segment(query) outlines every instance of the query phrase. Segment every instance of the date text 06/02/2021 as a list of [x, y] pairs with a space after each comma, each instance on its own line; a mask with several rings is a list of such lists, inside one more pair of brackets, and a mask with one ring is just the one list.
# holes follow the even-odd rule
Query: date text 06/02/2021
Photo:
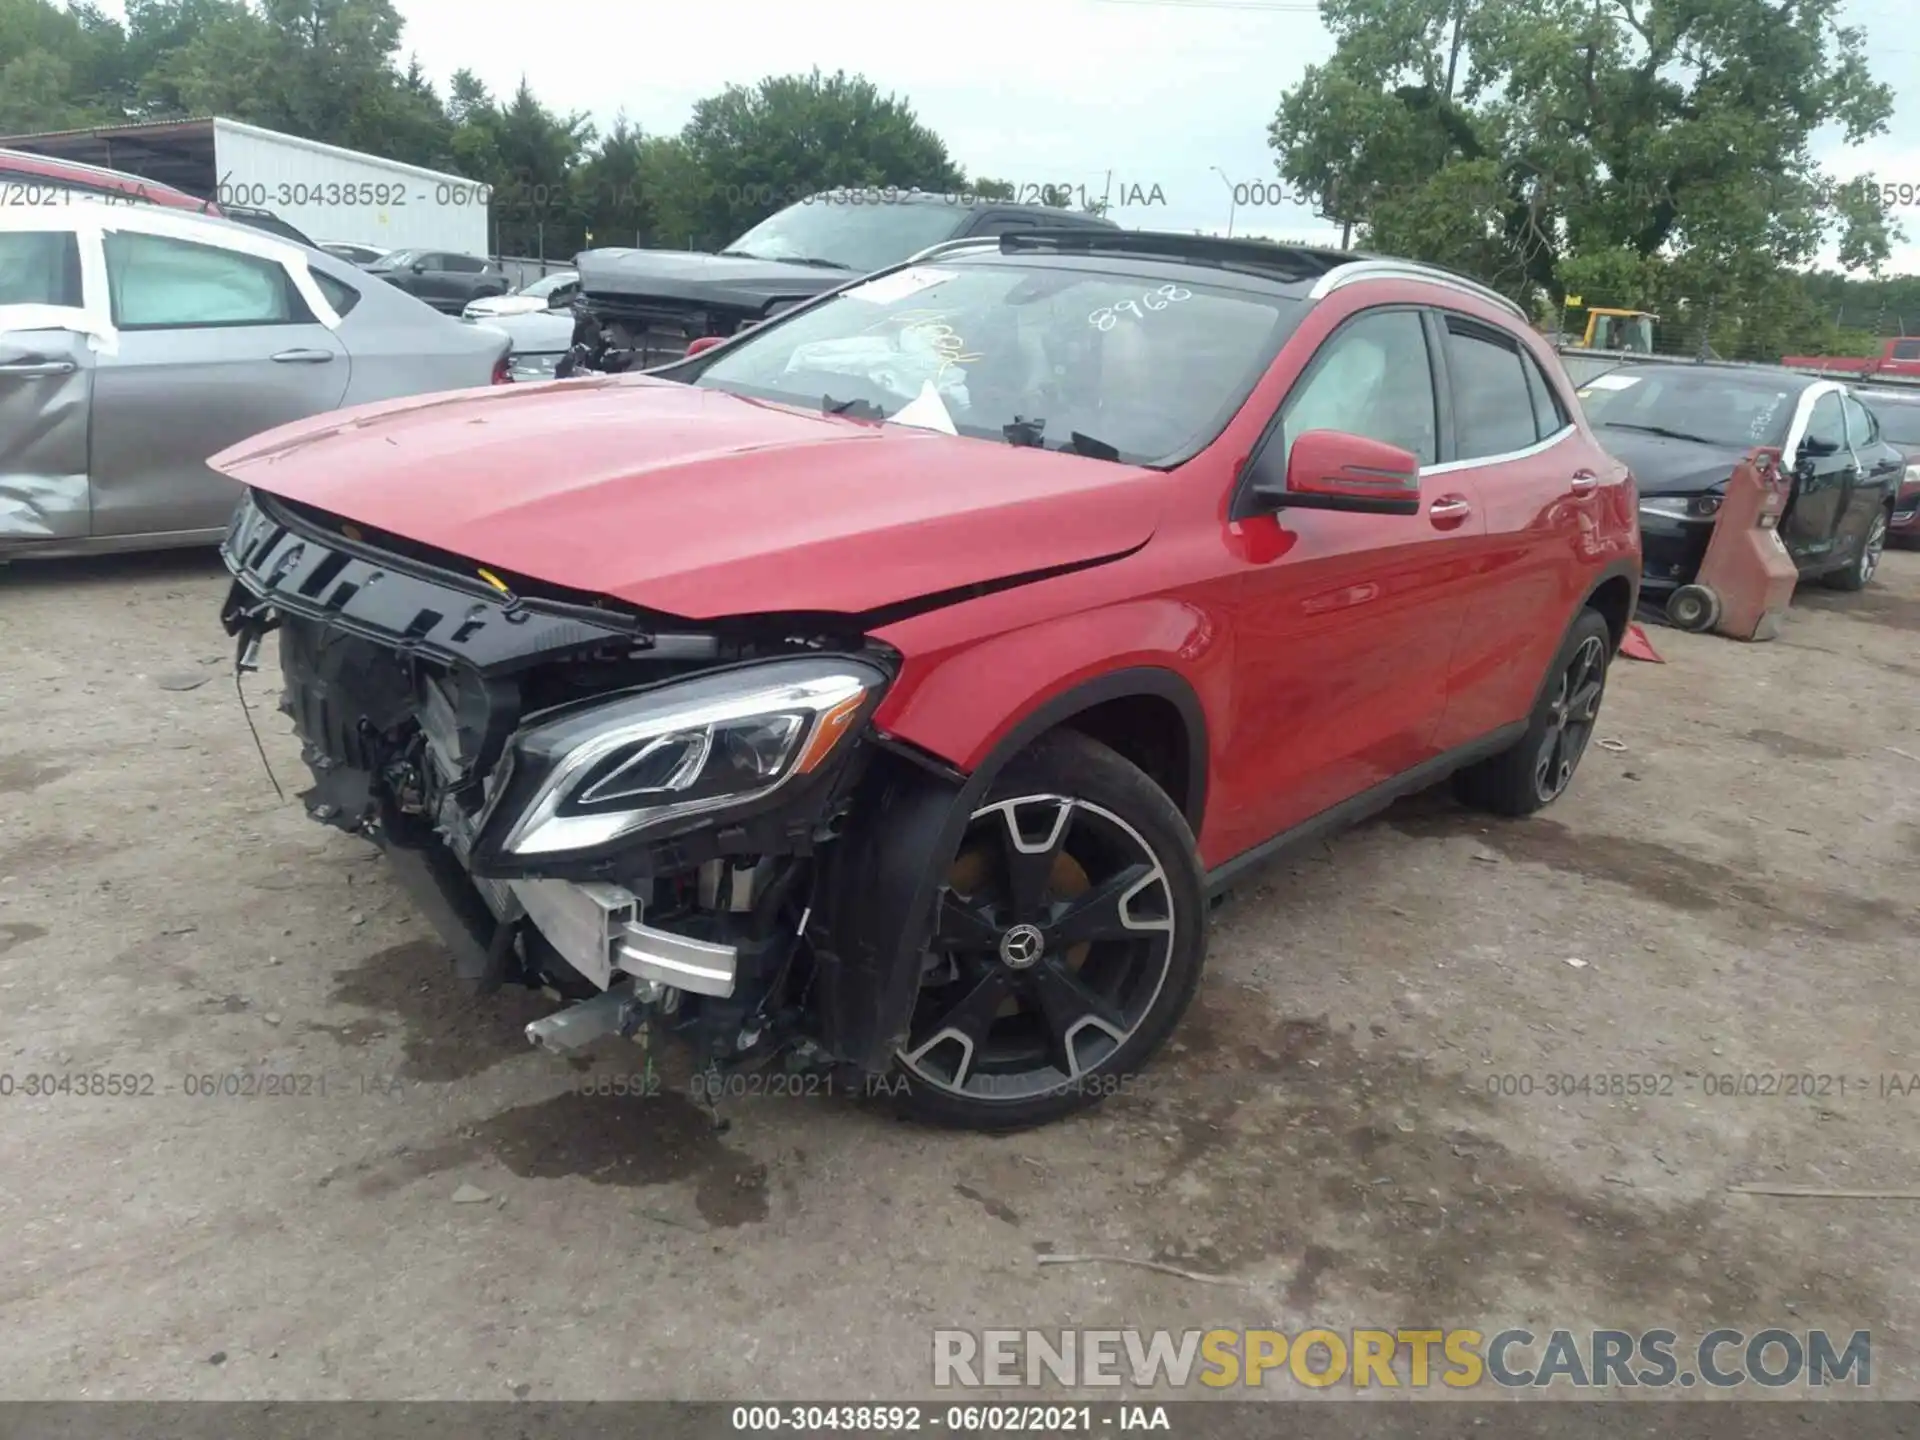
[[936, 1406], [913, 1404], [767, 1404], [734, 1406], [729, 1415], [730, 1428], [737, 1432], [782, 1432], [808, 1436], [831, 1432], [899, 1434], [926, 1431], [965, 1435], [988, 1433], [1049, 1435], [1123, 1431], [1173, 1431], [1166, 1406], [1154, 1404], [979, 1404]]
[[1801, 1070], [1759, 1071], [1688, 1070], [1683, 1072], [1558, 1070], [1537, 1072], [1492, 1072], [1484, 1080], [1487, 1093], [1498, 1098], [1601, 1099], [1643, 1099], [1679, 1096], [1711, 1099], [1894, 1100], [1920, 1097], [1920, 1072], [1856, 1072]]

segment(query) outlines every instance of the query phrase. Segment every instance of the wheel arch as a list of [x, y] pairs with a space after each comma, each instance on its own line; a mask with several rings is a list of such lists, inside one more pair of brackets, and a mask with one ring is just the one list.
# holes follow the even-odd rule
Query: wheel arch
[[1616, 653], [1624, 640], [1638, 601], [1638, 566], [1628, 561], [1609, 566], [1588, 590], [1581, 603], [1580, 610], [1593, 609], [1599, 612], [1607, 622], [1612, 636], [1612, 647]]
[[1133, 664], [1087, 678], [1030, 706], [1001, 736], [972, 771], [971, 794], [981, 796], [1009, 761], [1054, 729], [1075, 730], [1114, 749], [1145, 772], [1168, 793], [1197, 837], [1207, 802], [1209, 740], [1204, 708], [1192, 685], [1178, 672], [1159, 666]]
[[1553, 680], [1556, 663], [1561, 648], [1583, 615], [1590, 610], [1600, 615], [1607, 625], [1610, 638], [1609, 657], [1617, 657], [1638, 601], [1640, 569], [1637, 556], [1632, 559], [1613, 562], [1604, 568], [1583, 593], [1580, 603], [1570, 614], [1540, 676], [1526, 713], [1529, 717], [1535, 713]]

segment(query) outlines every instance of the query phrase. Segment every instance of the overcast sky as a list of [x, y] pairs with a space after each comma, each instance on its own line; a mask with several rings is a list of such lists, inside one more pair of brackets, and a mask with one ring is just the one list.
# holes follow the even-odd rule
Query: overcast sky
[[[1310, 0], [984, 0], [931, 9], [888, 0], [754, 0], [661, 7], [628, 0], [575, 0], [554, 9], [476, 7], [471, 0], [396, 0], [407, 25], [402, 48], [415, 52], [438, 83], [466, 66], [498, 93], [511, 93], [523, 76], [550, 107], [587, 110], [603, 128], [622, 110], [648, 133], [677, 132], [698, 99], [733, 83], [817, 66], [859, 73], [909, 100], [970, 175], [1075, 186], [1119, 196], [1160, 190], [1165, 204], [1114, 209], [1123, 225], [1212, 230], [1227, 226], [1232, 182], [1267, 182], [1276, 179], [1266, 132], [1282, 91], [1333, 48]], [[1920, 38], [1898, 20], [1913, 0], [1851, 0], [1849, 20], [1866, 28], [1876, 71], [1901, 96], [1890, 134], [1853, 153], [1833, 142], [1822, 159], [1843, 177], [1872, 168], [1883, 181], [1920, 183]], [[1239, 207], [1235, 232], [1324, 241], [1329, 233], [1307, 210], [1284, 205]], [[1903, 214], [1909, 238], [1896, 254], [1896, 269], [1920, 272], [1920, 205]]]

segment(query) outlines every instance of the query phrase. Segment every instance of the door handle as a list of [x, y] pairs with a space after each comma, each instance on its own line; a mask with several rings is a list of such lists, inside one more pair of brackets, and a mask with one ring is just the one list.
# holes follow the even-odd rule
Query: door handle
[[279, 363], [330, 363], [334, 357], [332, 351], [315, 348], [295, 348], [276, 353], [271, 356], [272, 361]]
[[32, 359], [0, 363], [0, 374], [32, 377], [64, 375], [74, 373], [78, 367], [76, 362], [68, 360], [51, 360]]
[[1598, 477], [1592, 471], [1582, 470], [1575, 473], [1571, 478], [1569, 486], [1570, 492], [1574, 497], [1584, 497], [1592, 494], [1597, 490], [1599, 483]]
[[1472, 512], [1472, 506], [1465, 498], [1457, 495], [1449, 495], [1434, 499], [1429, 508], [1430, 520], [1436, 525], [1450, 528], [1464, 521]]

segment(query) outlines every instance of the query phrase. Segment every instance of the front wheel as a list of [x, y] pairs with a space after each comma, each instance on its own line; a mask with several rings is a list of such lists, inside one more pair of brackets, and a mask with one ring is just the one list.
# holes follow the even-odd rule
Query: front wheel
[[895, 1059], [901, 1099], [908, 1113], [937, 1124], [1002, 1132], [1045, 1123], [1118, 1093], [1168, 1036], [1196, 992], [1206, 947], [1203, 883], [1192, 836], [1179, 810], [1148, 776], [1111, 749], [1074, 732], [1048, 735], [1008, 766], [969, 821], [942, 892], [908, 1040]]
[[1582, 611], [1554, 660], [1528, 729], [1512, 747], [1458, 773], [1453, 784], [1461, 802], [1499, 814], [1517, 816], [1533, 813], [1556, 799], [1569, 785], [1595, 728], [1613, 648], [1611, 632], [1605, 619], [1591, 608]]

